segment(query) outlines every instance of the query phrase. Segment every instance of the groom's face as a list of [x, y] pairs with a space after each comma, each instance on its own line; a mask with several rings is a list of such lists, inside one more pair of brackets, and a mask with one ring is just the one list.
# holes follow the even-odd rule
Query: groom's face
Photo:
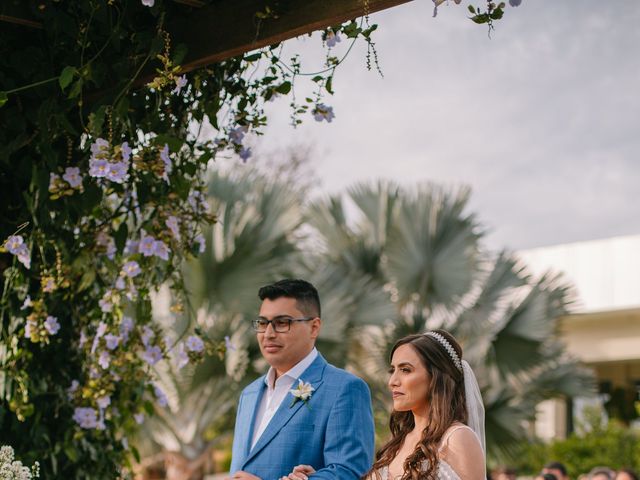
[[[321, 322], [320, 318], [316, 317], [308, 321], [297, 321], [291, 322], [290, 330], [286, 332], [276, 332], [271, 322], [264, 333], [258, 332], [257, 337], [261, 353], [267, 361], [276, 371], [278, 376], [285, 373], [299, 362], [312, 350], [320, 330]], [[288, 297], [280, 297], [274, 300], [266, 299], [262, 302], [259, 314], [261, 318], [268, 320], [288, 318], [293, 319], [307, 318], [311, 316], [299, 310], [296, 299]]]

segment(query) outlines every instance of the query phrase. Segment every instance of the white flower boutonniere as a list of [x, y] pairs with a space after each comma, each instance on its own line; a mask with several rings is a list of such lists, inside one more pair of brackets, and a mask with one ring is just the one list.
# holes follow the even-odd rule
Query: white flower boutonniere
[[292, 402], [290, 408], [294, 406], [298, 400], [302, 401], [309, 409], [308, 401], [312, 394], [315, 389], [308, 383], [303, 382], [303, 380], [299, 379], [299, 384], [295, 389], [291, 389], [290, 392], [294, 397]]

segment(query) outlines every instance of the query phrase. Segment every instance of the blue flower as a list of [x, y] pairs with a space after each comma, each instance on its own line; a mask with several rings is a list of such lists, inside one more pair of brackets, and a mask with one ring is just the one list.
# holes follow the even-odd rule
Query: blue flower
[[162, 359], [162, 354], [161, 349], [157, 346], [148, 346], [144, 353], [142, 355], [143, 359], [150, 365], [152, 366]]
[[119, 343], [121, 338], [119, 336], [112, 334], [108, 334], [103, 338], [105, 338], [106, 346], [109, 350], [113, 350], [117, 347]]
[[92, 408], [78, 407], [74, 411], [73, 420], [77, 422], [81, 428], [88, 429], [97, 428], [98, 415], [96, 410]]
[[44, 324], [45, 328], [48, 332], [50, 335], [54, 335], [59, 331], [60, 327], [60, 325], [56, 317], [50, 316], [48, 316], [45, 321]]
[[187, 350], [195, 352], [200, 352], [204, 350], [204, 343], [201, 338], [198, 337], [194, 335], [188, 337], [185, 343]]
[[328, 47], [332, 48], [333, 47], [338, 43], [342, 40], [341, 39], [338, 34], [337, 34], [332, 30], [328, 30], [326, 34], [325, 35], [325, 41]]
[[325, 119], [329, 124], [335, 116], [333, 112], [333, 108], [324, 104], [320, 103], [321, 104], [317, 104], [312, 113], [316, 121], [320, 122]]

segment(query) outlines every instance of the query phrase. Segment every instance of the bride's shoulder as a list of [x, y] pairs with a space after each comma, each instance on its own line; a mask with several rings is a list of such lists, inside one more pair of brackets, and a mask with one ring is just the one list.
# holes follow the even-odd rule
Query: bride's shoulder
[[471, 428], [465, 425], [459, 424], [454, 424], [446, 431], [440, 450], [440, 459], [445, 461], [457, 474], [460, 479], [467, 480], [480, 480], [484, 479], [484, 471], [485, 467], [484, 454], [482, 447], [478, 438]]
[[461, 450], [463, 451], [468, 448], [482, 450], [480, 442], [474, 431], [469, 427], [461, 423], [454, 423], [446, 431], [442, 438], [441, 448], [446, 448], [450, 450]]

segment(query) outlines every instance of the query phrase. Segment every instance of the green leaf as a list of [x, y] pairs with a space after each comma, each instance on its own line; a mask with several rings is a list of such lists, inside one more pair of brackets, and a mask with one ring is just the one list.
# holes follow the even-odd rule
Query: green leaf
[[77, 293], [87, 289], [89, 287], [94, 283], [96, 277], [95, 270], [89, 269], [83, 273], [77, 288]]
[[79, 96], [82, 90], [83, 83], [83, 79], [79, 78], [73, 85], [68, 95], [68, 99], [74, 98]]
[[468, 8], [469, 12], [473, 14], [477, 13], [476, 12], [476, 10], [474, 6], [473, 5], [469, 5]]
[[72, 462], [76, 462], [78, 459], [78, 453], [74, 446], [72, 445], [65, 445], [64, 450], [64, 451], [66, 455]]
[[8, 95], [5, 93], [7, 92], [0, 92], [0, 107], [2, 107], [8, 100]]
[[263, 54], [260, 52], [257, 53], [245, 56], [244, 59], [245, 61], [249, 62], [253, 62], [259, 60]]
[[59, 77], [59, 84], [63, 92], [69, 85], [73, 79], [73, 77], [77, 72], [77, 68], [70, 66], [66, 66], [62, 71]]
[[128, 228], [126, 222], [123, 222], [118, 229], [115, 234], [115, 241], [118, 251], [123, 251], [127, 239], [128, 233]]
[[292, 86], [291, 82], [287, 81], [285, 81], [275, 89], [278, 93], [286, 95], [287, 94], [291, 91]]
[[332, 89], [332, 76], [329, 76], [327, 80], [325, 86], [327, 92], [333, 95], [334, 93], [334, 91]]

